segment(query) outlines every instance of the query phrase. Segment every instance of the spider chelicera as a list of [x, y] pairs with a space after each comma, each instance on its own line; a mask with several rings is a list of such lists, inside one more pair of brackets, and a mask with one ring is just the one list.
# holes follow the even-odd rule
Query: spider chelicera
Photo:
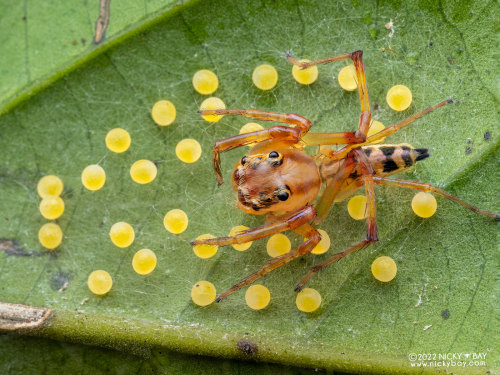
[[[252, 283], [264, 275], [296, 258], [311, 252], [321, 239], [321, 235], [313, 225], [317, 225], [324, 219], [333, 203], [345, 200], [364, 184], [366, 195], [367, 234], [365, 239], [315, 266], [295, 286], [296, 291], [300, 291], [312, 275], [324, 267], [378, 240], [374, 185], [389, 185], [429, 192], [440, 195], [476, 212], [498, 220], [500, 215], [477, 208], [437, 187], [424, 183], [388, 178], [386, 177], [403, 171], [429, 156], [427, 148], [414, 148], [408, 144], [390, 145], [386, 144], [374, 145], [374, 142], [392, 134], [433, 110], [453, 102], [450, 98], [405, 119], [367, 138], [371, 120], [371, 115], [362, 59], [362, 51], [358, 51], [310, 62], [302, 63], [287, 54], [288, 61], [304, 69], [314, 65], [329, 63], [335, 61], [353, 59], [361, 105], [361, 113], [357, 132], [323, 133], [309, 133], [311, 121], [297, 114], [289, 113], [279, 113], [250, 109], [222, 109], [199, 111], [203, 115], [239, 115], [254, 119], [281, 122], [291, 126], [273, 126], [268, 129], [232, 136], [216, 142], [213, 151], [213, 165], [218, 183], [223, 183], [220, 165], [220, 153], [242, 146], [252, 144], [256, 145], [235, 165], [232, 177], [233, 185], [238, 195], [238, 207], [250, 215], [267, 215], [266, 224], [242, 232], [234, 236], [192, 241], [192, 245], [202, 244], [223, 246], [244, 243], [285, 231], [291, 230], [306, 238], [304, 242], [289, 252], [270, 260], [259, 269], [216, 298], [218, 302], [243, 287]], [[321, 146], [326, 145], [346, 145], [338, 150], [323, 150], [314, 157], [308, 155], [301, 150], [304, 146]], [[325, 186], [320, 195], [321, 185]]]

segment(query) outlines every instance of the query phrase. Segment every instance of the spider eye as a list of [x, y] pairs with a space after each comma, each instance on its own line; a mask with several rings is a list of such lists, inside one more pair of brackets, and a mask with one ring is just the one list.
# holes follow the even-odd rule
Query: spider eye
[[247, 159], [247, 158], [245, 155], [241, 160], [241, 164], [244, 165], [246, 163]]
[[286, 201], [289, 197], [289, 193], [285, 191], [281, 191], [277, 196], [280, 201]]
[[271, 151], [273, 152], [269, 153], [269, 158], [275, 158], [279, 157], [279, 154], [275, 151]]

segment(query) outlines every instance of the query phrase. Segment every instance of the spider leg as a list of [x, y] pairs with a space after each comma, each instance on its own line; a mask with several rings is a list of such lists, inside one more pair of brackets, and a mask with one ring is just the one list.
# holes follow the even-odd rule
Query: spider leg
[[274, 112], [250, 109], [219, 109], [213, 110], [198, 111], [203, 115], [228, 115], [235, 116], [239, 115], [254, 119], [281, 122], [294, 126], [291, 128], [280, 126], [275, 126], [264, 130], [243, 134], [237, 135], [216, 141], [213, 150], [213, 165], [217, 180], [220, 186], [223, 182], [220, 166], [220, 152], [227, 151], [239, 147], [257, 142], [272, 141], [277, 146], [289, 146], [298, 142], [301, 136], [307, 133], [311, 126], [311, 121], [304, 117], [293, 113], [278, 113]]
[[451, 99], [447, 99], [433, 106], [427, 108], [422, 111], [411, 116], [401, 121], [396, 124], [386, 128], [382, 130], [367, 138], [365, 142], [354, 145], [348, 145], [334, 152], [333, 158], [336, 160], [340, 159], [346, 156], [350, 151], [356, 147], [362, 147], [387, 136], [393, 134], [404, 127], [410, 124], [414, 121], [428, 113], [436, 109], [444, 106], [454, 101]]
[[326, 185], [325, 189], [321, 195], [316, 206], [317, 215], [314, 221], [314, 224], [319, 224], [326, 216], [330, 208], [341, 189], [344, 182], [355, 168], [356, 165], [352, 153], [344, 159], [340, 161], [340, 165], [337, 173], [333, 177], [326, 180]]
[[262, 266], [262, 268], [248, 276], [217, 297], [215, 301], [218, 302], [225, 298], [236, 291], [254, 282], [266, 274], [303, 255], [310, 253], [321, 240], [321, 235], [313, 226], [305, 222], [303, 225], [293, 230], [307, 238], [307, 240], [291, 251], [278, 257], [272, 259]]
[[[362, 113], [361, 114], [358, 129], [355, 134], [355, 137], [358, 143], [365, 142], [371, 121], [371, 115], [368, 94], [362, 57], [363, 51], [358, 50], [353, 52], [305, 63], [300, 62], [288, 53], [286, 55], [287, 59], [293, 64], [301, 67], [304, 69], [315, 65], [324, 64], [336, 61], [352, 59], [355, 68], [356, 78], [360, 99]], [[338, 144], [336, 143], [322, 143], [325, 144]]]
[[356, 149], [354, 152], [357, 159], [360, 163], [363, 181], [364, 181], [367, 200], [367, 232], [366, 239], [347, 249], [335, 255], [323, 262], [311, 268], [304, 278], [298, 282], [294, 289], [296, 291], [300, 291], [313, 274], [330, 264], [341, 259], [347, 255], [363, 248], [370, 244], [370, 243], [378, 241], [378, 235], [376, 219], [376, 210], [374, 186], [374, 181], [373, 170], [364, 152], [360, 149]]
[[431, 192], [444, 197], [465, 207], [472, 211], [488, 216], [497, 220], [500, 220], [500, 215], [484, 210], [478, 208], [443, 190], [435, 186], [426, 183], [422, 183], [413, 181], [402, 180], [379, 177], [374, 177], [373, 179], [375, 184], [382, 185], [398, 186], [399, 187], [412, 189], [419, 190], [426, 192]]
[[233, 244], [241, 244], [282, 232], [289, 230], [293, 230], [303, 225], [313, 219], [316, 215], [316, 210], [311, 206], [305, 206], [297, 210], [286, 215], [275, 221], [267, 223], [261, 226], [244, 231], [233, 236], [223, 237], [201, 240], [195, 240], [190, 242], [191, 246], [203, 244], [210, 245], [225, 246]]

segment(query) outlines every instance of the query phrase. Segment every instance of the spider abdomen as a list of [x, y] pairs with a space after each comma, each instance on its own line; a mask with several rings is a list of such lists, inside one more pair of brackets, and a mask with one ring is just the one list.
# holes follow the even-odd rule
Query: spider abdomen
[[[395, 145], [383, 144], [381, 145], [366, 146], [362, 148], [367, 156], [374, 171], [374, 174], [381, 177], [390, 175], [401, 172], [412, 167], [416, 162], [426, 158], [429, 156], [427, 149], [421, 148], [414, 149], [410, 144], [403, 144]], [[356, 172], [360, 175], [359, 167], [352, 173]]]

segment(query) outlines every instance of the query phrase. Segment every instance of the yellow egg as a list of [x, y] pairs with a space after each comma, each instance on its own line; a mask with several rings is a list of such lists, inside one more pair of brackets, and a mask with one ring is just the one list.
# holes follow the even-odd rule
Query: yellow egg
[[48, 196], [42, 199], [40, 203], [39, 209], [42, 216], [47, 219], [52, 220], [59, 218], [63, 213], [65, 208], [64, 201], [58, 196]]
[[287, 236], [281, 233], [279, 233], [269, 237], [266, 246], [267, 253], [272, 257], [277, 257], [284, 254], [288, 253], [291, 249], [291, 243]]
[[367, 215], [366, 216], [366, 211], [367, 201], [366, 196], [360, 195], [356, 195], [351, 198], [348, 202], [347, 206], [348, 212], [351, 217], [356, 220], [361, 220], [366, 219]]
[[101, 166], [94, 164], [95, 165], [90, 165], [85, 168], [82, 173], [81, 178], [82, 183], [86, 189], [93, 191], [100, 190], [105, 183], [106, 175], [104, 170]]
[[378, 280], [382, 282], [388, 282], [392, 280], [396, 276], [397, 270], [397, 266], [393, 259], [387, 256], [383, 256], [376, 258], [373, 262], [371, 266], [371, 270], [374, 277]]
[[42, 226], [39, 231], [38, 235], [39, 241], [44, 248], [50, 249], [54, 249], [59, 246], [62, 240], [63, 233], [61, 229], [58, 224], [52, 223], [47, 223]]
[[433, 194], [425, 192], [418, 192], [413, 198], [411, 204], [412, 208], [416, 215], [423, 218], [428, 218], [434, 215], [437, 209], [437, 202]]
[[218, 79], [215, 73], [209, 70], [198, 70], [194, 75], [192, 80], [193, 86], [198, 93], [205, 95], [211, 94], [217, 90], [219, 83]]
[[118, 247], [123, 248], [130, 246], [133, 242], [135, 238], [135, 233], [133, 227], [129, 224], [125, 222], [118, 222], [113, 225], [110, 230], [109, 235], [114, 245]]
[[398, 111], [402, 111], [408, 108], [412, 101], [412, 94], [408, 87], [401, 85], [396, 85], [391, 88], [388, 92], [386, 96], [386, 100], [389, 106], [394, 110]]
[[[250, 248], [253, 242], [254, 241], [252, 241], [240, 244], [233, 244], [232, 247], [236, 250], [240, 251], [244, 251]], [[233, 236], [249, 229], [250, 228], [242, 225], [239, 225], [232, 228], [229, 234], [229, 236]]]
[[[305, 69], [301, 69], [298, 65], [293, 65], [292, 70], [292, 74], [295, 80], [300, 84], [307, 85], [311, 84], [317, 80], [318, 76], [318, 69], [316, 65], [309, 67]], [[311, 61], [304, 59], [299, 61], [302, 63], [307, 63]]]
[[130, 175], [133, 181], [139, 184], [146, 184], [152, 182], [155, 178], [157, 174], [157, 168], [155, 164], [151, 161], [147, 160], [138, 160], [131, 166], [130, 171]]
[[[216, 97], [209, 97], [203, 101], [200, 107], [200, 111], [206, 110], [226, 109], [225, 103], [220, 99]], [[203, 115], [202, 118], [209, 122], [217, 122], [224, 116], [222, 115]]]
[[299, 310], [307, 313], [312, 312], [318, 309], [321, 304], [321, 296], [319, 292], [314, 289], [310, 288], [305, 288], [297, 294], [296, 301], [296, 305]]
[[182, 162], [187, 163], [193, 163], [197, 161], [200, 157], [202, 153], [202, 149], [200, 144], [196, 140], [187, 138], [189, 139], [184, 139], [179, 142], [176, 146], [175, 151], [176, 155]]
[[[385, 127], [381, 122], [374, 120], [372, 120], [369, 129], [367, 133], [367, 137], [369, 137], [385, 129]], [[380, 139], [370, 143], [375, 144], [380, 143], [384, 141], [386, 137], [384, 137]]]
[[61, 180], [57, 176], [53, 175], [48, 175], [41, 178], [38, 183], [37, 187], [37, 191], [40, 197], [43, 198], [50, 196], [58, 196], [62, 193], [63, 189], [63, 184]]
[[131, 142], [131, 137], [129, 133], [125, 130], [121, 128], [117, 128], [110, 130], [107, 134], [105, 139], [105, 143], [108, 149], [113, 152], [118, 153], [122, 153], [128, 150], [130, 146]]
[[318, 229], [318, 233], [319, 232], [321, 236], [321, 240], [320, 241], [310, 253], [318, 255], [323, 254], [329, 250], [331, 243], [329, 236], [327, 232], [321, 229]]
[[202, 306], [206, 306], [212, 303], [215, 299], [216, 295], [216, 291], [215, 286], [211, 283], [207, 281], [199, 281], [192, 287], [191, 294], [192, 301], [197, 305]]
[[152, 272], [155, 268], [157, 264], [157, 259], [155, 254], [152, 250], [148, 249], [141, 249], [134, 254], [132, 261], [132, 265], [135, 272], [142, 275], [146, 275]]
[[259, 310], [263, 309], [269, 305], [270, 299], [270, 294], [269, 289], [262, 285], [257, 285], [255, 284], [250, 286], [247, 290], [245, 294], [245, 298], [247, 305], [251, 308], [255, 310]]
[[109, 292], [113, 284], [112, 279], [109, 273], [103, 270], [96, 270], [91, 273], [88, 278], [88, 287], [93, 294], [99, 295], [103, 295]]
[[256, 87], [262, 90], [269, 90], [275, 87], [277, 83], [278, 79], [278, 74], [276, 70], [273, 66], [267, 64], [263, 64], [255, 68], [252, 74], [252, 81]]
[[[193, 246], [193, 250], [196, 255], [200, 258], [205, 259], [212, 257], [217, 253], [218, 247], [217, 245], [207, 245], [203, 244], [201, 245], [197, 245]], [[202, 234], [195, 239], [198, 240], [202, 240], [216, 238], [216, 237], [210, 234]]]
[[179, 209], [175, 209], [168, 211], [164, 218], [164, 225], [167, 231], [174, 234], [178, 234], [183, 233], [187, 229], [188, 225], [188, 216], [183, 210]]
[[167, 100], [160, 100], [153, 105], [152, 112], [152, 117], [155, 123], [161, 126], [167, 126], [173, 123], [176, 117], [176, 109], [173, 103]]
[[357, 89], [356, 75], [355, 68], [353, 64], [346, 66], [341, 69], [338, 75], [338, 80], [339, 84], [344, 90], [349, 91], [353, 91]]

